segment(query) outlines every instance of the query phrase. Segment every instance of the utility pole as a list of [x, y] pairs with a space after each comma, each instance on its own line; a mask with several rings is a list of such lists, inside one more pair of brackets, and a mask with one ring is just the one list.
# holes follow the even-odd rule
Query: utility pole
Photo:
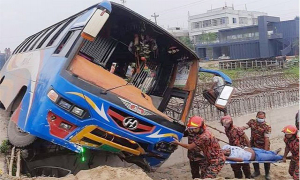
[[156, 25], [157, 23], [157, 22], [156, 18], [160, 16], [158, 14], [157, 16], [154, 12], [154, 15], [151, 15], [151, 17], [154, 17], [155, 21]]
[[125, 7], [126, 0], [120, 0]]

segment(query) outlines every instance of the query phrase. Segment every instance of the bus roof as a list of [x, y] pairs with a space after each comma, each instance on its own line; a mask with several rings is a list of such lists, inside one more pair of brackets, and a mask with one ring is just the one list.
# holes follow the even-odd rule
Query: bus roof
[[[150, 25], [155, 28], [161, 33], [162, 33], [168, 37], [168, 38], [176, 43], [189, 54], [190, 54], [190, 60], [193, 60], [198, 59], [198, 58], [195, 52], [194, 52], [186, 46], [176, 38], [167, 31], [153, 22], [141, 15], [128, 8], [123, 5], [114, 2], [110, 2], [112, 5], [112, 12], [114, 11], [114, 7], [120, 8], [129, 14], [134, 16]], [[79, 15], [80, 14], [86, 11], [96, 7], [98, 4], [98, 3], [94, 5], [69, 17], [50, 26], [28, 37], [29, 38], [41, 32], [65, 21]], [[26, 37], [25, 39], [27, 39]]]

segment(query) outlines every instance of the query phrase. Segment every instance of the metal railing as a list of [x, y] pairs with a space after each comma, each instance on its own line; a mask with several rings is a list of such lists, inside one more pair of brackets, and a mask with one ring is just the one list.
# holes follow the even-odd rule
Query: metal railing
[[254, 69], [252, 68], [261, 69], [279, 69], [284, 67], [284, 61], [282, 60], [272, 60], [274, 59], [266, 60], [257, 60], [253, 59], [255, 60], [243, 60], [229, 61], [225, 61], [219, 62], [219, 69], [230, 69], [228, 70], [235, 69], [240, 69], [238, 68], [245, 69]]
[[[288, 75], [281, 72], [275, 71], [256, 71], [252, 72], [246, 72], [240, 75], [240, 77], [248, 77], [246, 78], [240, 78], [233, 81], [233, 87], [236, 87], [233, 95], [231, 101], [227, 107], [228, 114], [233, 117], [245, 115], [250, 113], [254, 113], [261, 110], [266, 110], [283, 107], [295, 105], [299, 104], [299, 77], [295, 75]], [[208, 88], [212, 86], [211, 78], [202, 78], [198, 85], [192, 107], [189, 116], [200, 115], [208, 121], [220, 120], [220, 117], [223, 116], [223, 113], [219, 111], [205, 99], [204, 99], [202, 94], [203, 90]]]

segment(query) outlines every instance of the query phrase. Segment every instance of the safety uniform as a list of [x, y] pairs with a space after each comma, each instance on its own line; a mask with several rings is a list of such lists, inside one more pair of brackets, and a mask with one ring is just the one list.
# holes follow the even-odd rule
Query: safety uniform
[[203, 178], [216, 178], [217, 175], [221, 170], [225, 163], [225, 158], [224, 154], [221, 150], [220, 146], [217, 139], [216, 139], [212, 133], [207, 130], [204, 130], [204, 132], [200, 134], [197, 134], [193, 140], [193, 141], [197, 146], [200, 150], [202, 150], [204, 155], [206, 159], [207, 166], [204, 173]]
[[269, 137], [271, 132], [271, 126], [270, 126], [265, 122], [260, 123], [253, 119], [251, 119], [247, 124], [251, 129], [251, 136], [250, 143], [252, 147], [254, 147], [267, 150], [271, 149], [269, 145], [268, 149], [265, 149], [265, 137]]
[[[199, 178], [203, 179], [204, 173], [205, 175], [205, 170], [207, 166], [207, 163], [202, 151], [197, 147], [195, 148], [191, 150], [190, 151], [189, 149], [187, 154], [190, 164], [191, 171], [192, 177], [193, 179], [198, 178]], [[194, 142], [195, 135], [194, 133], [190, 133], [187, 131], [185, 131], [184, 134], [185, 138], [187, 135], [188, 139], [188, 144], [190, 144]]]
[[[225, 133], [229, 140], [229, 144], [232, 146], [238, 146], [240, 147], [245, 146], [243, 147], [247, 146], [246, 140], [244, 137], [245, 133], [242, 128], [237, 127], [233, 125], [232, 126], [231, 128], [225, 128]], [[235, 178], [243, 178], [242, 169], [246, 178], [251, 178], [250, 164], [231, 164], [232, 169], [234, 172]]]
[[295, 180], [299, 180], [299, 136], [296, 136], [296, 137], [288, 139], [289, 138], [284, 138], [284, 142], [286, 143], [286, 147], [288, 148], [292, 155], [292, 157], [289, 168], [289, 173], [293, 178]]
[[[253, 119], [251, 119], [247, 124], [251, 129], [251, 134], [250, 143], [251, 147], [254, 147], [267, 150], [270, 150], [270, 143], [268, 148], [267, 146], [267, 149], [265, 149], [265, 137], [270, 137], [271, 130], [271, 126], [268, 125], [265, 121], [263, 122], [257, 122], [257, 120]], [[264, 167], [266, 175], [268, 175], [270, 170], [270, 163], [264, 163]], [[253, 163], [254, 168], [255, 172], [259, 172], [259, 164], [257, 163]]]

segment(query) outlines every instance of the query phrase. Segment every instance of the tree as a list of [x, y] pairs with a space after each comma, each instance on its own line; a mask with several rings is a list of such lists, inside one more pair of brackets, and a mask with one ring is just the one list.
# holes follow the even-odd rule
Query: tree
[[218, 36], [217, 37], [217, 33], [208, 32], [208, 33], [203, 32], [199, 37], [200, 42], [205, 43], [211, 43], [217, 40]]
[[189, 37], [187, 36], [181, 36], [183, 37], [178, 37], [176, 38], [189, 48], [193, 51], [195, 51], [195, 49]]

